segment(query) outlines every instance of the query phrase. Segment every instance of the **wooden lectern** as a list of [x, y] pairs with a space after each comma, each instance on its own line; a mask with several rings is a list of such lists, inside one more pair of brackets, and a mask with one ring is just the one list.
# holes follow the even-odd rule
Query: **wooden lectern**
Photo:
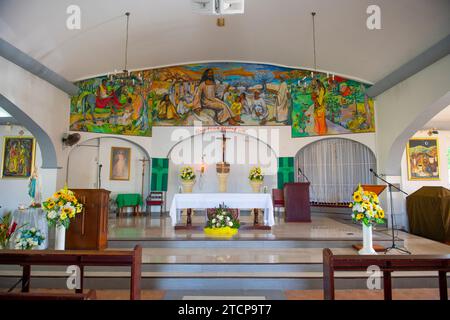
[[109, 197], [110, 191], [103, 189], [72, 189], [76, 197], [83, 206], [82, 212], [76, 215], [75, 219], [71, 221], [70, 225], [66, 232], [66, 249], [71, 250], [101, 250], [107, 247], [108, 218], [109, 208]]
[[285, 207], [285, 222], [311, 222], [310, 201], [309, 193], [310, 183], [308, 182], [299, 182], [295, 183], [285, 183], [283, 188]]

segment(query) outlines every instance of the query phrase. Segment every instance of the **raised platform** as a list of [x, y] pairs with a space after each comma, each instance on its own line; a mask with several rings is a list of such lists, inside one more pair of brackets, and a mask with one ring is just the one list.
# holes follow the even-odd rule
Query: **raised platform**
[[[175, 231], [168, 217], [133, 217], [109, 220], [109, 249], [120, 248], [131, 248], [138, 243], [143, 246], [142, 289], [182, 290], [216, 290], [220, 288], [224, 290], [289, 290], [322, 289], [322, 250], [327, 247], [337, 254], [358, 254], [351, 246], [362, 241], [361, 227], [328, 217], [314, 216], [311, 223], [285, 223], [278, 218], [271, 231], [253, 230], [240, 230], [237, 236], [230, 239], [212, 238], [205, 235], [200, 229]], [[122, 268], [86, 268], [86, 288], [113, 289], [129, 288], [129, 272]], [[450, 253], [450, 246], [400, 232], [398, 244], [406, 246], [414, 254], [435, 254]], [[64, 268], [35, 267], [32, 271], [33, 277], [33, 287], [60, 287], [64, 289], [67, 275]], [[393, 274], [393, 285], [398, 288], [437, 288], [437, 273], [421, 273]], [[336, 286], [340, 289], [366, 288], [367, 273], [363, 272], [344, 272], [336, 274]], [[0, 266], [0, 287], [8, 288], [15, 283], [20, 275], [19, 268]], [[388, 247], [391, 242], [390, 234], [375, 230], [374, 243]], [[200, 215], [193, 218], [194, 225], [201, 226], [204, 218]], [[244, 215], [243, 220], [251, 221], [252, 217]]]

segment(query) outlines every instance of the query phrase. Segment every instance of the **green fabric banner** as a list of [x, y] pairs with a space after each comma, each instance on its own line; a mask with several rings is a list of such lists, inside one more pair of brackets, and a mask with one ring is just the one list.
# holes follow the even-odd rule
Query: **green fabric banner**
[[283, 189], [283, 187], [285, 183], [294, 182], [294, 158], [292, 157], [279, 157], [278, 160], [278, 171], [277, 173], [278, 189]]
[[167, 191], [168, 185], [168, 166], [169, 162], [168, 158], [152, 158], [152, 162], [151, 185], [151, 191]]

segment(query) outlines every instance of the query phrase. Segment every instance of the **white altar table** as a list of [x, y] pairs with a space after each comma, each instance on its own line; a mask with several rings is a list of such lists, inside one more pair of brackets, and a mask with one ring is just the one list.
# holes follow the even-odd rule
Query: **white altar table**
[[170, 212], [171, 221], [173, 226], [177, 225], [178, 212], [183, 209], [202, 209], [215, 208], [224, 203], [228, 208], [239, 209], [264, 209], [264, 225], [269, 226], [274, 226], [274, 214], [272, 198], [270, 194], [262, 193], [182, 193], [180, 194], [175, 194], [171, 203]]

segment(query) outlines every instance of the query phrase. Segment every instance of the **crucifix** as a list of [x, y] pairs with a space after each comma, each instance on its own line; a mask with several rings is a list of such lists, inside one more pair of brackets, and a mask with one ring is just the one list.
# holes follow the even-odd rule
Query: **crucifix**
[[147, 161], [149, 164], [151, 160], [144, 157], [143, 158], [138, 160], [142, 162], [142, 175], [141, 192], [142, 199], [144, 202], [144, 184], [145, 170]]
[[231, 139], [227, 137], [226, 138], [226, 133], [225, 129], [223, 129], [221, 130], [222, 134], [222, 137], [220, 138], [215, 138], [222, 140], [222, 163], [226, 163], [225, 159], [226, 157], [226, 140]]

